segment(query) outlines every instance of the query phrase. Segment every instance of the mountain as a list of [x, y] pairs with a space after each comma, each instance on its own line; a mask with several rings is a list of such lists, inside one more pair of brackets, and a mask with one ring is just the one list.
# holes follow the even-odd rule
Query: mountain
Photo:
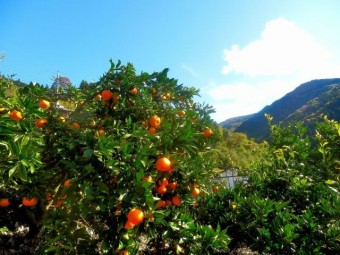
[[243, 122], [253, 117], [255, 115], [253, 114], [248, 114], [250, 115], [246, 115], [237, 117], [230, 118], [220, 123], [220, 125], [232, 131], [236, 130]]
[[[260, 111], [252, 115], [249, 118], [239, 117], [240, 119], [244, 118], [244, 121], [239, 122], [239, 126], [234, 130], [237, 132], [246, 133], [249, 137], [259, 141], [266, 139], [269, 134], [269, 129], [267, 121], [264, 115], [269, 113], [273, 118], [273, 124], [281, 123], [283, 125], [293, 121], [302, 121], [308, 125], [312, 123], [322, 114], [326, 114], [331, 119], [340, 120], [340, 78], [336, 78], [332, 79], [325, 79], [313, 80], [302, 84], [292, 91], [270, 105], [265, 107]], [[238, 120], [237, 118], [228, 119], [220, 124], [224, 127], [230, 127], [230, 123], [235, 123], [234, 119]]]

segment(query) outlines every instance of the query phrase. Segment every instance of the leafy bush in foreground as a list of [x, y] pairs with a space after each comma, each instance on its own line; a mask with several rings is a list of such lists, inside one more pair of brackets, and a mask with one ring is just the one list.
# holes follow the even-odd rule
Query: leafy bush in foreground
[[[0, 198], [4, 205], [0, 209], [0, 227], [10, 235], [14, 233], [15, 221], [30, 228], [25, 240], [38, 241], [36, 253], [53, 254], [130, 254], [142, 253], [171, 254], [210, 254], [227, 248], [229, 238], [219, 226], [202, 225], [195, 218], [191, 209], [197, 198], [207, 193], [211, 176], [215, 175], [211, 161], [203, 154], [216, 139], [214, 124], [209, 115], [212, 108], [196, 104], [192, 99], [198, 92], [193, 88], [186, 88], [167, 76], [167, 70], [150, 74], [143, 72], [138, 76], [131, 63], [125, 66], [111, 62], [111, 68], [98, 82], [79, 88], [70, 87], [51, 89], [34, 84], [15, 86], [12, 81], [2, 78], [0, 86], [1, 109], [0, 124], [0, 175]], [[5, 236], [0, 236], [3, 248], [9, 245]]]

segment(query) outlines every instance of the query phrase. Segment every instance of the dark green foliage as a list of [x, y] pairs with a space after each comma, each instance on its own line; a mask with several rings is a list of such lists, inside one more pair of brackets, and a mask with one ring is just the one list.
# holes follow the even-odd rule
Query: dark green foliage
[[206, 197], [199, 202], [206, 205], [199, 209], [196, 216], [206, 224], [219, 225], [223, 228], [227, 228], [229, 236], [233, 239], [228, 248], [238, 247], [244, 243], [253, 250], [263, 254], [339, 254], [340, 248], [340, 223], [339, 179], [340, 155], [339, 151], [340, 131], [339, 123], [324, 117], [324, 121], [317, 125], [318, 129], [313, 139], [306, 136], [307, 130], [299, 123], [286, 127], [270, 125], [272, 136], [270, 147], [271, 151], [267, 160], [270, 164], [259, 167], [250, 174], [247, 184], [241, 184], [232, 189], [220, 190], [217, 196]]

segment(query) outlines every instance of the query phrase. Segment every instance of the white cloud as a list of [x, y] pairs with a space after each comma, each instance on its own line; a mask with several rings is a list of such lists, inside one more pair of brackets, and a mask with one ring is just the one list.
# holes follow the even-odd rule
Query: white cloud
[[216, 112], [213, 117], [218, 122], [234, 116], [239, 116], [256, 112], [260, 110], [265, 106], [280, 98], [302, 83], [314, 79], [340, 77], [340, 63], [334, 64], [335, 56], [321, 45], [309, 34], [301, 29], [294, 23], [283, 18], [279, 18], [268, 22], [263, 30], [259, 39], [250, 42], [243, 47], [236, 44], [229, 49], [224, 50], [224, 60], [228, 63], [222, 68], [222, 73], [228, 76], [233, 75], [233, 83], [213, 84], [208, 94], [216, 101], [214, 105]]
[[258, 81], [253, 83], [239, 82], [231, 84], [224, 84], [216, 86], [212, 89], [210, 89], [209, 94], [216, 102], [214, 105], [216, 112], [213, 116], [216, 121], [220, 122], [228, 118], [245, 115], [260, 111], [265, 106], [280, 98], [300, 84], [290, 81], [285, 81], [277, 79], [272, 80], [264, 81]]
[[266, 24], [265, 28], [261, 34], [261, 38], [251, 42], [242, 48], [238, 45], [234, 45], [229, 49], [224, 50], [224, 58], [227, 62], [222, 71], [225, 75], [234, 72], [251, 76], [264, 75], [287, 76], [285, 75], [299, 74], [305, 76], [317, 76], [333, 70], [329, 64], [332, 54], [321, 46], [311, 35], [299, 28], [292, 22], [282, 18], [270, 21]]

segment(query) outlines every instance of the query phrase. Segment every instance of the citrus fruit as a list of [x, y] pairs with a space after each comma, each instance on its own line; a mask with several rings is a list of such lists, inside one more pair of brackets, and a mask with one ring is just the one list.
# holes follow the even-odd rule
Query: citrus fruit
[[3, 198], [1, 199], [0, 200], [0, 207], [7, 207], [11, 204], [10, 203], [8, 198]]
[[28, 197], [23, 197], [22, 200], [22, 204], [25, 206], [30, 207], [34, 206], [38, 203], [38, 199], [37, 197], [33, 197], [30, 199], [26, 198]]
[[213, 185], [213, 190], [216, 191], [220, 190], [219, 189], [219, 188], [216, 184], [214, 187]]
[[184, 117], [186, 113], [185, 112], [184, 110], [181, 110], [177, 113], [179, 117]]
[[191, 193], [192, 196], [197, 197], [199, 196], [200, 192], [200, 190], [198, 188], [194, 187]]
[[127, 217], [130, 222], [136, 225], [138, 225], [142, 223], [144, 219], [144, 215], [143, 211], [137, 208], [134, 208], [130, 210]]
[[16, 110], [14, 110], [10, 112], [9, 115], [10, 118], [17, 121], [21, 121], [23, 118], [21, 112]]
[[157, 170], [159, 171], [163, 171], [165, 172], [170, 171], [172, 170], [171, 165], [171, 163], [169, 159], [165, 157], [162, 157], [157, 160], [155, 165]]
[[167, 186], [169, 185], [169, 181], [165, 178], [162, 179], [158, 181], [158, 185], [162, 185]]
[[71, 184], [71, 180], [69, 179], [65, 181], [63, 185], [65, 186], [63, 187], [67, 187]]
[[113, 93], [109, 90], [103, 90], [101, 94], [102, 99], [106, 101], [110, 100], [113, 96]]
[[143, 180], [147, 182], [152, 182], [153, 181], [151, 176], [146, 177], [145, 175], [143, 178], [142, 176], [142, 180]]
[[101, 94], [97, 94], [95, 97], [96, 100], [98, 101], [102, 99], [102, 98]]
[[48, 123], [47, 119], [41, 118], [43, 119], [38, 119], [36, 122], [36, 126], [39, 128], [45, 128], [46, 124]]
[[176, 196], [173, 196], [172, 199], [172, 203], [176, 206], [180, 206], [181, 202], [181, 201], [180, 197]]
[[163, 200], [159, 200], [161, 201], [158, 201], [157, 205], [157, 209], [160, 209], [166, 206], [166, 202]]
[[157, 193], [161, 194], [161, 195], [166, 193], [167, 191], [167, 189], [165, 185], [160, 185], [157, 189]]
[[154, 127], [150, 127], [148, 130], [149, 133], [151, 134], [155, 134], [156, 133], [156, 129]]
[[127, 220], [124, 226], [125, 229], [130, 229], [134, 227], [136, 225], [131, 222], [132, 221]]
[[136, 88], [131, 89], [129, 92], [131, 93], [129, 94], [137, 95], [138, 93], [138, 89]]
[[203, 132], [203, 136], [206, 137], [210, 137], [213, 133], [213, 131], [209, 128], [205, 128]]
[[177, 186], [177, 182], [172, 182], [170, 183], [169, 184], [170, 188], [173, 190], [175, 190], [176, 189], [178, 185]]
[[73, 122], [73, 127], [77, 129], [80, 129], [80, 124], [77, 122]]
[[156, 115], [152, 116], [149, 120], [149, 124], [153, 127], [156, 128], [160, 125], [161, 121], [161, 119]]
[[39, 107], [42, 109], [48, 109], [50, 106], [50, 102], [46, 100], [42, 99], [39, 99]]

